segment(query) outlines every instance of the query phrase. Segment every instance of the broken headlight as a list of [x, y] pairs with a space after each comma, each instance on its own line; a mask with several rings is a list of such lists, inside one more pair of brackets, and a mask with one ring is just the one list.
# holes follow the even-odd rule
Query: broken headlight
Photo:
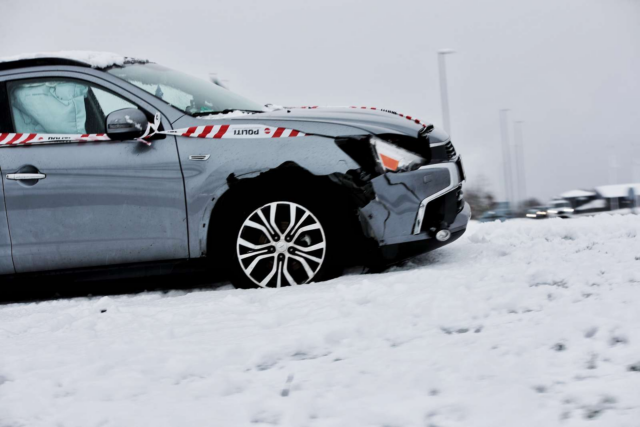
[[379, 136], [369, 135], [359, 135], [361, 136], [341, 137], [335, 139], [336, 144], [346, 153], [359, 164], [364, 171], [375, 176], [387, 172], [400, 172], [414, 170], [428, 163], [430, 154], [428, 141], [423, 141], [403, 135], [383, 135]]
[[368, 140], [372, 146], [378, 162], [386, 173], [388, 171], [395, 172], [414, 170], [422, 166], [426, 163], [425, 159], [409, 151], [375, 136], [373, 136]]

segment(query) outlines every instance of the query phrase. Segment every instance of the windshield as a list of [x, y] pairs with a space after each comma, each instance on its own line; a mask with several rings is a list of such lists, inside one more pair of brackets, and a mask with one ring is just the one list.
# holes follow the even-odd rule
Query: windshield
[[146, 91], [170, 105], [192, 116], [231, 112], [237, 110], [259, 112], [265, 111], [261, 105], [233, 93], [228, 90], [214, 84], [156, 64], [150, 63], [142, 64], [136, 63], [110, 69], [106, 71]]

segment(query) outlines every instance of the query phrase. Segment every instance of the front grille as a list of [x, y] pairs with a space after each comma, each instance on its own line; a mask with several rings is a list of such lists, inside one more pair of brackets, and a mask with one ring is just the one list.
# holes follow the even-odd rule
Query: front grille
[[451, 160], [455, 158], [456, 156], [456, 152], [454, 147], [450, 140], [449, 142], [448, 141], [445, 145], [445, 149], [449, 160]]
[[457, 153], [451, 141], [448, 141], [444, 143], [439, 143], [435, 146], [431, 146], [431, 164], [447, 162], [454, 160], [458, 157]]

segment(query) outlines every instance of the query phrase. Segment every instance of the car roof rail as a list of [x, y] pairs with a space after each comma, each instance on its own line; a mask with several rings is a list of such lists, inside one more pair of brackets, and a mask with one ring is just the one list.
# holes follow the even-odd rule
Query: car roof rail
[[40, 66], [75, 66], [90, 67], [89, 64], [79, 61], [62, 58], [34, 58], [32, 59], [26, 59], [4, 62], [0, 62], [0, 71]]

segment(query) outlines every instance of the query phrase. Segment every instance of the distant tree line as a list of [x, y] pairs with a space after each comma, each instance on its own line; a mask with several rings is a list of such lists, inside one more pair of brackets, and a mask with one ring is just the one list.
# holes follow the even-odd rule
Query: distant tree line
[[476, 219], [486, 212], [495, 209], [496, 203], [494, 195], [487, 189], [475, 185], [464, 189], [464, 199], [470, 205], [472, 214], [472, 219]]
[[[494, 210], [499, 207], [495, 196], [491, 190], [490, 192], [488, 181], [483, 175], [477, 179], [473, 185], [465, 186], [464, 191], [464, 199], [470, 205], [472, 213], [472, 219], [477, 219], [483, 214], [488, 211]], [[526, 210], [532, 207], [541, 205], [541, 202], [535, 198], [529, 198], [523, 202], [520, 210], [514, 210], [516, 215], [523, 215]]]

